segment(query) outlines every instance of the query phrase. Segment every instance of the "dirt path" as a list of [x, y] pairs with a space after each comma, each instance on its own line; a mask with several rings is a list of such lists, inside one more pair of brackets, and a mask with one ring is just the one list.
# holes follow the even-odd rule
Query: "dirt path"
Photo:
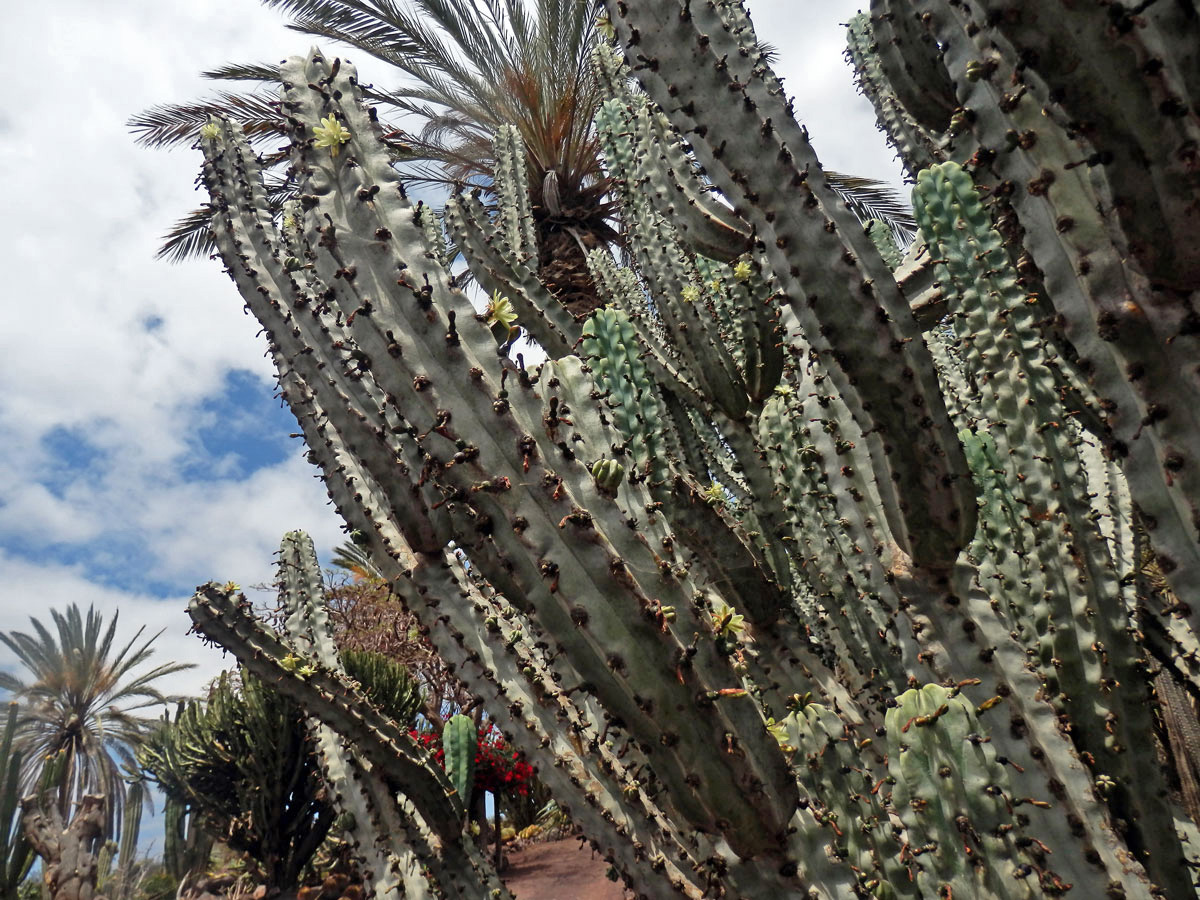
[[609, 865], [585, 844], [581, 849], [577, 838], [559, 841], [534, 844], [509, 855], [509, 865], [503, 873], [503, 881], [518, 900], [623, 900], [628, 896], [620, 884], [608, 880], [605, 875]]

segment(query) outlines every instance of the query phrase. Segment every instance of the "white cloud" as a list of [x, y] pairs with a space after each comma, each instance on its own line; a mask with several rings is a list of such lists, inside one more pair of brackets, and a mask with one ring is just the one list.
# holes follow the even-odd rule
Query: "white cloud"
[[165, 578], [191, 577], [195, 580], [235, 580], [242, 584], [273, 580], [272, 558], [285, 531], [300, 529], [309, 531], [318, 547], [327, 549], [345, 540], [334, 515], [325, 506], [324, 489], [314, 477], [316, 470], [299, 457], [280, 465], [258, 470], [245, 480], [200, 482], [180, 486], [157, 497], [148, 497], [138, 524], [148, 533], [157, 533], [156, 575]]
[[227, 662], [187, 633], [186, 599], [195, 583], [211, 578], [249, 584], [272, 581], [272, 556], [285, 529], [305, 528], [325, 552], [341, 539], [337, 520], [295, 441], [283, 462], [253, 471], [255, 450], [199, 446], [200, 428], [221, 426], [237, 439], [255, 433], [244, 409], [218, 404], [231, 369], [250, 369], [264, 386], [272, 375], [257, 328], [217, 263], [202, 260], [177, 266], [153, 260], [161, 233], [200, 199], [193, 186], [200, 160], [194, 151], [161, 152], [138, 147], [124, 125], [130, 116], [154, 104], [190, 100], [213, 89], [197, 73], [228, 61], [274, 60], [307, 49], [308, 39], [285, 30], [281, 14], [244, 0], [185, 5], [139, 0], [117, 4], [67, 3], [23, 5], [7, 12], [2, 49], [10, 75], [0, 102], [0, 166], [8, 174], [0, 240], [11, 256], [0, 311], [0, 427], [0, 548], [0, 630], [28, 628], [27, 618], [74, 602], [121, 614], [125, 623], [164, 629], [159, 657], [203, 663], [193, 674], [176, 676], [171, 689], [195, 691]]
[[79, 543], [98, 538], [103, 532], [105, 523], [79, 509], [78, 505], [55, 495], [44, 485], [35, 482], [9, 485], [0, 508], [0, 534], [9, 531], [21, 534], [28, 539], [59, 543]]

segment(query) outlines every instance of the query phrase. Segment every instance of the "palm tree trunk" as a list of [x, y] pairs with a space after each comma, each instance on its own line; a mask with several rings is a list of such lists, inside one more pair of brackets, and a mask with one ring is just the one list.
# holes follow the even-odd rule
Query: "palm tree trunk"
[[591, 277], [587, 266], [586, 253], [600, 245], [588, 231], [577, 227], [544, 220], [538, 223], [539, 239], [539, 278], [551, 293], [578, 319], [584, 318], [604, 304]]

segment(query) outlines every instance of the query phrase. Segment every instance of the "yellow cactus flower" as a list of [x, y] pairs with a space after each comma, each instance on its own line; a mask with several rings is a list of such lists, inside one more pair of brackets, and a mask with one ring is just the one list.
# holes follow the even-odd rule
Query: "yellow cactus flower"
[[717, 481], [712, 481], [709, 487], [703, 491], [702, 496], [709, 505], [723, 505], [727, 499], [724, 488]]
[[730, 637], [739, 634], [746, 628], [744, 615], [736, 613], [735, 609], [719, 601], [713, 611], [713, 622], [714, 632], [723, 637]]
[[200, 136], [205, 139], [210, 140], [218, 140], [221, 136], [221, 131], [219, 123], [217, 121], [210, 119], [211, 120], [200, 128]]
[[795, 717], [793, 713], [782, 721], [777, 722], [772, 718], [767, 720], [767, 730], [775, 739], [784, 753], [789, 756], [794, 755], [798, 749], [790, 743], [792, 729], [788, 722], [795, 723]]
[[681, 293], [682, 299], [690, 303], [694, 303], [700, 300], [700, 291], [697, 286], [689, 284], [682, 289]]
[[496, 291], [488, 305], [486, 312], [488, 326], [499, 324], [506, 329], [511, 328], [518, 318], [509, 298], [502, 296]]
[[747, 261], [741, 261], [734, 266], [733, 273], [736, 280], [744, 282], [749, 279], [752, 273], [752, 267]]
[[351, 136], [349, 131], [342, 126], [332, 114], [321, 120], [321, 124], [313, 128], [314, 134], [317, 139], [315, 145], [319, 148], [328, 147], [331, 151], [331, 155], [337, 157], [340, 145], [348, 141]]

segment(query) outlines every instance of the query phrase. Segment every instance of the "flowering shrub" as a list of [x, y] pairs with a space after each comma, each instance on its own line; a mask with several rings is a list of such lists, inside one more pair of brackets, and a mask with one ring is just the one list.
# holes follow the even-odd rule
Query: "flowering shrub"
[[[475, 761], [474, 789], [507, 796], [528, 796], [533, 776], [533, 767], [519, 758], [520, 754], [512, 749], [495, 726], [489, 723], [480, 726]], [[419, 743], [431, 751], [438, 766], [445, 767], [445, 753], [439, 733], [410, 731], [410, 735]]]

